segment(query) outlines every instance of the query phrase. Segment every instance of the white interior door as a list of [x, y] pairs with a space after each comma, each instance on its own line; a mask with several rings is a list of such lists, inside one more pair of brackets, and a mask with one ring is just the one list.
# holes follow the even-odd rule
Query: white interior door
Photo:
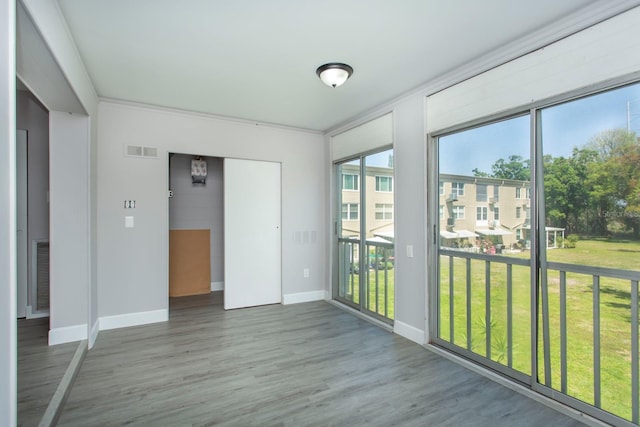
[[277, 303], [281, 303], [281, 168], [279, 163], [230, 159], [224, 159], [224, 203], [225, 279], [224, 302], [225, 309], [230, 309]]
[[17, 318], [26, 317], [28, 297], [28, 248], [27, 223], [27, 132], [26, 130], [17, 130], [16, 139], [16, 186], [17, 208], [16, 216], [17, 260]]

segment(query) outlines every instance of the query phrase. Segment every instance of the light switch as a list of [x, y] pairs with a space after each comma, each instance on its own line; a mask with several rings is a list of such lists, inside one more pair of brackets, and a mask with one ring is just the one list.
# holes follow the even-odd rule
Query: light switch
[[414, 257], [413, 250], [413, 246], [411, 245], [407, 245], [406, 248], [406, 253], [408, 258], [412, 258]]
[[125, 216], [125, 228], [134, 228], [134, 217], [132, 216]]

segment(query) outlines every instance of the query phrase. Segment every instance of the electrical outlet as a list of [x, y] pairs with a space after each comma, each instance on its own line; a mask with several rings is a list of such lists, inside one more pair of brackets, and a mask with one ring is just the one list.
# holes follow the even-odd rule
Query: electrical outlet
[[303, 268], [303, 277], [305, 278], [309, 278], [310, 276], [310, 272], [309, 268], [305, 268], [304, 270]]

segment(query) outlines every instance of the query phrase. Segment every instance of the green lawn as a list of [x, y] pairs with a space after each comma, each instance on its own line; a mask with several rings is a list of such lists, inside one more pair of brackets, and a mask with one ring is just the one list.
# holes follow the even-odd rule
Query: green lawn
[[[630, 281], [602, 278], [600, 283], [601, 395], [603, 409], [627, 419], [631, 419], [631, 356]], [[567, 394], [589, 403], [593, 404], [593, 297], [591, 276], [568, 273], [567, 278]], [[579, 241], [575, 249], [556, 249], [548, 251], [549, 261], [633, 270], [640, 268], [640, 242], [592, 239]], [[528, 267], [513, 266], [513, 279], [513, 368], [530, 375], [530, 280]], [[507, 365], [506, 348], [507, 303], [506, 264], [491, 263], [491, 284], [489, 288], [491, 305], [491, 359]], [[485, 261], [471, 262], [470, 318], [471, 322], [471, 350], [486, 357], [485, 340], [487, 328], [485, 318], [486, 287], [485, 282]], [[548, 277], [550, 332], [551, 383], [547, 385], [560, 391], [560, 309], [559, 272], [550, 270]], [[467, 348], [466, 277], [465, 260], [455, 259], [453, 289], [454, 314], [453, 343]], [[449, 308], [449, 258], [441, 257], [440, 337], [451, 342]], [[540, 366], [538, 377], [544, 382], [544, 367]], [[526, 257], [526, 253], [512, 256]]]
[[[378, 270], [377, 273], [378, 280], [376, 289], [376, 273], [374, 269], [369, 269], [368, 276], [368, 281], [369, 285], [367, 291], [368, 299], [365, 305], [367, 309], [390, 319], [394, 319], [394, 314], [395, 268], [385, 270]], [[353, 288], [349, 282], [344, 297], [358, 305], [359, 303], [358, 282], [359, 278], [359, 274], [351, 274], [348, 279], [353, 279]], [[377, 295], [377, 308], [376, 305], [376, 293]], [[385, 313], [385, 301], [387, 304]]]

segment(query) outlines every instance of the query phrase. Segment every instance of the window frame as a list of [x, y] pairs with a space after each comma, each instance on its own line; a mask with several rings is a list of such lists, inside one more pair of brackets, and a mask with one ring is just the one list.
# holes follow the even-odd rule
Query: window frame
[[[391, 176], [379, 175], [375, 175], [375, 191], [377, 192], [388, 193], [393, 193], [393, 177]], [[380, 183], [384, 180], [388, 181], [387, 184], [388, 182], [389, 189], [381, 189], [380, 190], [381, 186]]]
[[[358, 221], [360, 218], [360, 214], [359, 203], [349, 202], [344, 202], [346, 203], [342, 203], [341, 214], [341, 220], [344, 221]], [[350, 208], [354, 206], [357, 208], [355, 210], [356, 218], [351, 218], [350, 215], [355, 211]], [[347, 216], [345, 219], [344, 215], [345, 213], [344, 209], [345, 205], [347, 208], [346, 212]]]
[[[352, 191], [356, 192], [360, 191], [359, 186], [359, 174], [349, 173], [342, 173], [342, 191]], [[345, 183], [345, 179], [347, 176], [352, 177], [356, 188], [346, 188]]]
[[[375, 203], [374, 210], [374, 219], [378, 221], [392, 221], [394, 216], [393, 212], [394, 208], [393, 203]], [[378, 218], [379, 213], [383, 217]]]
[[452, 181], [451, 184], [451, 194], [455, 195], [457, 197], [463, 197], [465, 194], [465, 188], [464, 190], [465, 183], [462, 181]]
[[[435, 129], [427, 134], [427, 147], [428, 189], [433, 189], [439, 177], [438, 164], [438, 142], [439, 138], [455, 133], [520, 116], [529, 116], [530, 123], [531, 169], [530, 185], [526, 187], [526, 196], [518, 199], [530, 199], [529, 215], [525, 214], [530, 221], [527, 230], [538, 230], [539, 234], [529, 241], [533, 255], [544, 240], [544, 222], [539, 224], [541, 218], [545, 218], [544, 206], [540, 206], [537, 200], [540, 194], [544, 194], [542, 167], [542, 143], [539, 135], [540, 129], [540, 110], [626, 86], [640, 83], [640, 71], [632, 73], [552, 96], [504, 111], [491, 114], [441, 129]], [[538, 361], [539, 350], [542, 344], [535, 339], [541, 332], [535, 323], [532, 326], [531, 369], [532, 375], [519, 380], [527, 385], [532, 390], [608, 423], [616, 425], [624, 419], [591, 405], [562, 394], [538, 381], [538, 368], [542, 361]], [[438, 345], [442, 345], [438, 337], [439, 329], [438, 318], [439, 314], [437, 285], [428, 286], [430, 303], [428, 312], [427, 327], [432, 340]], [[438, 284], [440, 271], [439, 265], [438, 220], [428, 220], [429, 233], [433, 228], [433, 237], [429, 240], [435, 249], [429, 251], [431, 264], [437, 266], [428, 275], [429, 283]], [[531, 269], [540, 268], [541, 261], [532, 256]], [[515, 230], [524, 239], [524, 229], [521, 225]], [[427, 195], [429, 203], [433, 203], [433, 196]], [[532, 305], [537, 295], [532, 291]], [[427, 210], [436, 218], [434, 214], [434, 207]], [[485, 364], [485, 369], [492, 369]], [[497, 370], [503, 372], [498, 365]], [[473, 360], [472, 355], [467, 355]]]

